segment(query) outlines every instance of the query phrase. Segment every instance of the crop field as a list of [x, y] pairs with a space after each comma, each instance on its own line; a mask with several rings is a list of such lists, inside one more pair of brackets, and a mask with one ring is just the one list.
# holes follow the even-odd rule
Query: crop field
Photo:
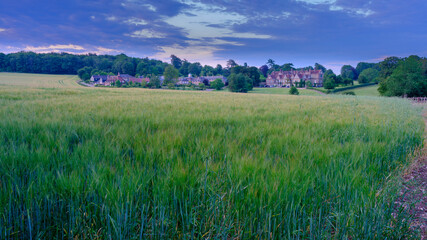
[[57, 75], [35, 74], [11, 73], [0, 73], [0, 87], [13, 86], [27, 87], [40, 88], [71, 88], [80, 87], [77, 83], [78, 77], [73, 75]]
[[[225, 92], [210, 92], [99, 88], [87, 88], [76, 85], [72, 76], [19, 75], [0, 74], [0, 219], [0, 239], [270, 239], [399, 239], [412, 237], [403, 211], [396, 213], [392, 204], [399, 172], [409, 163], [408, 155], [422, 143], [424, 124], [418, 110], [404, 100], [391, 98], [332, 96], [295, 96], [259, 94], [236, 94]], [[60, 78], [68, 87], [61, 87]]]
[[[255, 88], [249, 93], [256, 93], [269, 94], [273, 94], [290, 95], [289, 90], [291, 89], [287, 88]], [[301, 88], [299, 88], [298, 91], [299, 91], [299, 95], [314, 96], [320, 96], [321, 94], [315, 91], [307, 89]]]

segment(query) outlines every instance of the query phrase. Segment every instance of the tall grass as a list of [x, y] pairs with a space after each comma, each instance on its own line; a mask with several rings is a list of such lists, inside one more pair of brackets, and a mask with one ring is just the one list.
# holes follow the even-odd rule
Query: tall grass
[[422, 143], [423, 121], [408, 102], [399, 99], [361, 98], [339, 96], [317, 97], [195, 92], [130, 89], [65, 89], [7, 86], [0, 89], [0, 239], [198, 239], [203, 238], [278, 239], [375, 239], [412, 237], [403, 214], [395, 214], [391, 199], [395, 191], [390, 181], [407, 162], [406, 156]]

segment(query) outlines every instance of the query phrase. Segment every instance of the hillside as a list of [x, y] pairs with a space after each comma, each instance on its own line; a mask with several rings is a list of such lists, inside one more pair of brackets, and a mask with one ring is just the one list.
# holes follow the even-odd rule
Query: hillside
[[125, 239], [148, 238], [156, 239], [209, 238], [338, 239], [409, 238], [409, 227], [401, 219], [405, 214], [392, 216], [394, 209], [390, 204], [397, 190], [393, 186], [393, 181], [408, 163], [407, 155], [422, 143], [424, 124], [419, 112], [405, 100], [389, 98], [332, 96], [290, 96], [271, 94], [235, 94], [227, 92], [205, 92], [81, 87], [74, 82], [76, 77], [10, 74], [0, 73], [0, 80], [0, 190], [0, 233], [7, 238], [76, 238]]

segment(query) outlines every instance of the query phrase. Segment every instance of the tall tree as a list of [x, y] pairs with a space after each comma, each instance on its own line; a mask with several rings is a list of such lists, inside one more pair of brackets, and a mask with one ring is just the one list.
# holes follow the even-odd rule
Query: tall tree
[[354, 80], [356, 80], [358, 76], [355, 68], [350, 65], [343, 65], [341, 69], [341, 75], [343, 79], [348, 78]]
[[238, 73], [240, 74], [231, 74], [228, 78], [229, 85], [228, 86], [230, 91], [235, 92], [244, 92], [244, 93], [248, 92], [251, 88], [251, 79], [244, 75], [244, 74]]
[[200, 76], [201, 70], [202, 70], [202, 66], [199, 62], [195, 62], [195, 63], [190, 64], [188, 68], [188, 72], [192, 74], [194, 76]]
[[175, 55], [171, 55], [171, 63], [176, 69], [180, 69], [182, 65], [182, 60], [176, 56]]
[[326, 68], [322, 65], [318, 63], [315, 63], [315, 65], [314, 69], [317, 70], [323, 70], [321, 71], [325, 73], [326, 72]]
[[373, 68], [377, 70], [379, 70], [379, 64], [374, 63], [360, 62], [359, 62], [356, 67], [356, 71], [358, 75], [362, 73], [365, 69]]
[[262, 73], [264, 77], [267, 77], [268, 71], [269, 69], [267, 65], [262, 65], [259, 69], [261, 73]]
[[360, 74], [358, 78], [358, 82], [361, 83], [377, 82], [378, 81], [377, 79], [379, 75], [379, 71], [373, 68], [370, 68], [363, 70]]
[[176, 83], [177, 80], [179, 76], [179, 72], [176, 68], [171, 65], [167, 66], [164, 73], [164, 83], [162, 84], [166, 85], [170, 83]]
[[427, 59], [416, 56], [411, 56], [407, 58], [399, 61], [399, 63], [390, 76], [380, 82], [379, 91], [381, 95], [386, 96], [401, 96], [414, 97], [427, 96]]
[[295, 69], [292, 63], [286, 63], [282, 65], [281, 68], [283, 71], [290, 71]]
[[274, 60], [272, 59], [268, 59], [266, 64], [267, 64], [269, 68], [272, 68], [276, 65]]
[[230, 69], [236, 66], [238, 66], [238, 65], [234, 60], [230, 59], [227, 61], [227, 68]]
[[131, 62], [126, 62], [122, 64], [122, 68], [121, 72], [125, 74], [128, 74], [134, 76], [135, 74], [135, 68], [133, 63]]
[[380, 80], [381, 80], [385, 79], [390, 76], [397, 67], [402, 60], [401, 58], [395, 57], [389, 57], [385, 59], [379, 64], [380, 68], [380, 72], [379, 74]]
[[222, 75], [223, 74], [223, 70], [222, 65], [218, 64], [217, 65], [215, 69], [215, 75]]
[[190, 63], [186, 60], [185, 59], [182, 63], [182, 65], [180, 69], [179, 70], [180, 74], [184, 76], [187, 76], [189, 73], [189, 69]]

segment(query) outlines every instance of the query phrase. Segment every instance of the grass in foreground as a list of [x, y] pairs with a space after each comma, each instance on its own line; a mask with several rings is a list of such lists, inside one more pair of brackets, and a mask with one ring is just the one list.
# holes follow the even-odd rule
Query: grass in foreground
[[196, 238], [355, 239], [411, 238], [407, 233], [408, 227], [401, 219], [392, 217], [393, 207], [389, 205], [389, 196], [394, 193], [387, 187], [386, 179], [406, 164], [406, 155], [422, 142], [423, 121], [409, 103], [401, 99], [359, 98], [339, 96], [325, 97], [236, 94], [224, 92], [196, 92], [132, 89], [51, 89], [15, 86], [0, 87], [0, 235], [2, 239], [24, 238], [66, 238], [135, 239]]

